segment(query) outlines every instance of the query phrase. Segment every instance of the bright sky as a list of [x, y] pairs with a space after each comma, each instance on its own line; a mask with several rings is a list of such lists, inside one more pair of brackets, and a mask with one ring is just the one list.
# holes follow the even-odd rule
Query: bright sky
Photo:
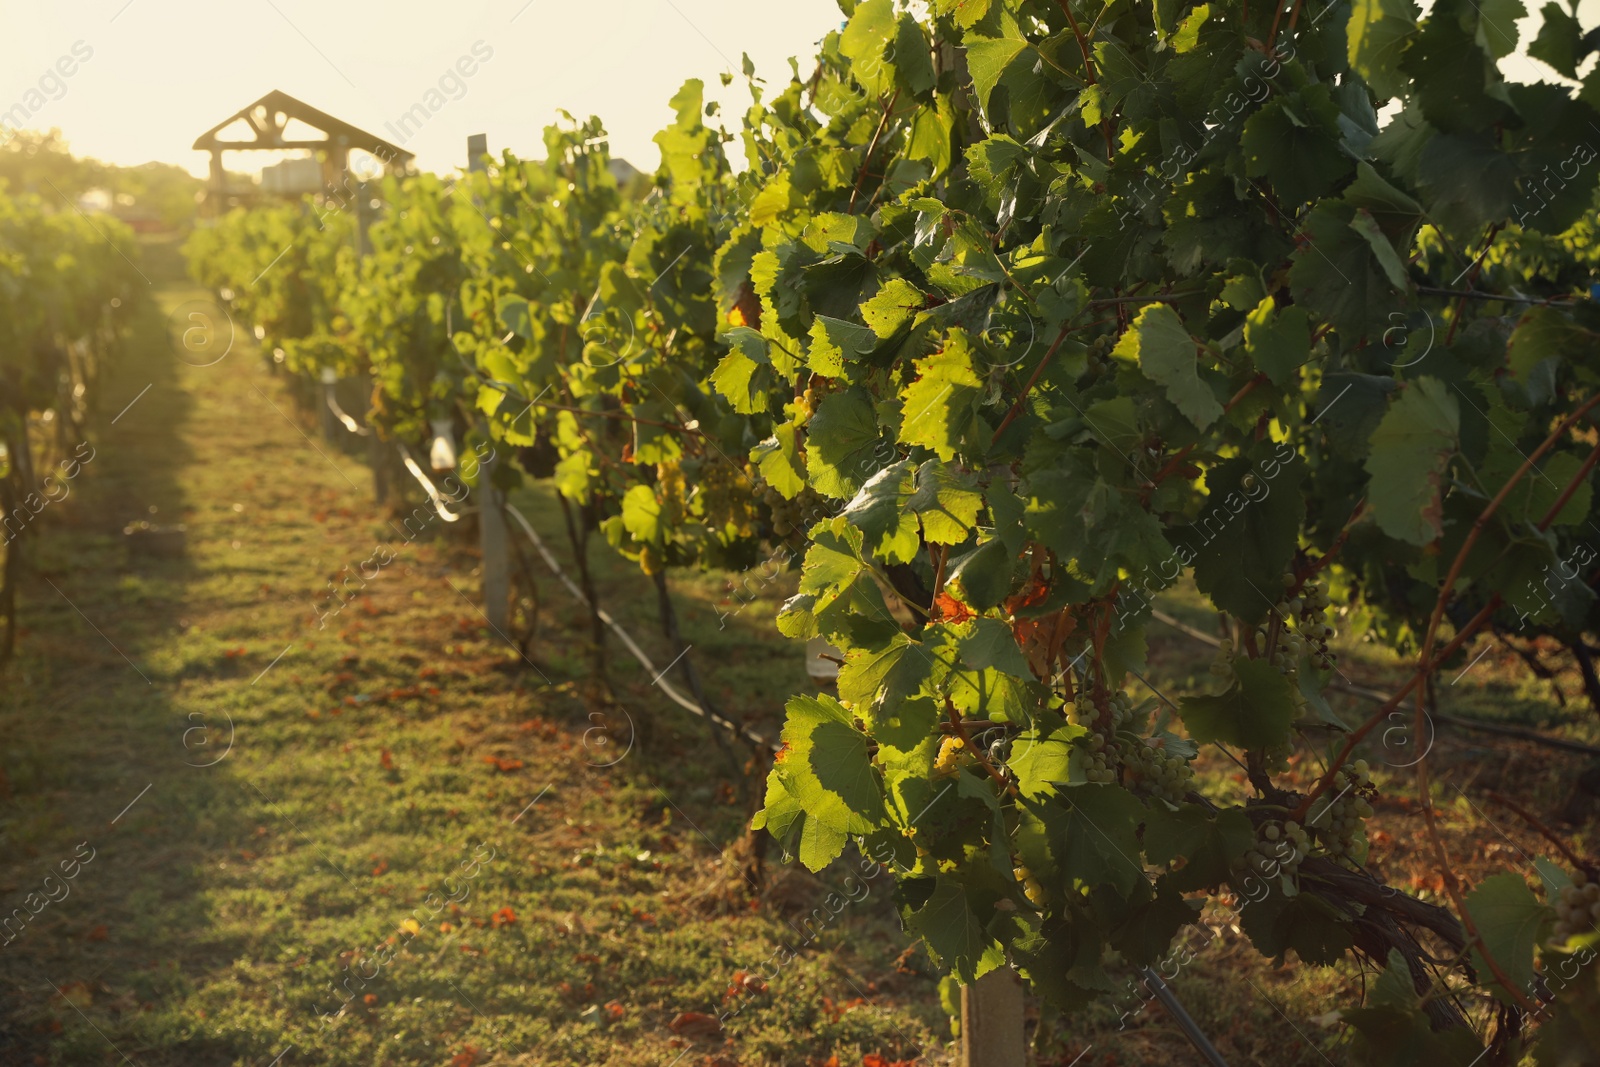
[[[279, 89], [345, 121], [398, 143], [388, 127], [446, 78], [445, 104], [404, 144], [424, 170], [447, 171], [465, 162], [467, 135], [487, 132], [491, 150], [542, 158], [541, 132], [562, 107], [580, 118], [599, 114], [612, 137], [613, 152], [649, 172], [660, 160], [650, 136], [672, 118], [667, 102], [686, 78], [697, 77], [738, 111], [749, 102], [741, 78], [724, 91], [717, 75], [740, 70], [741, 52], [749, 52], [759, 75], [786, 84], [791, 54], [809, 74], [816, 41], [843, 19], [832, 0], [384, 0], [7, 0], [0, 1], [0, 115], [31, 97], [42, 104], [25, 123], [30, 128], [60, 127], [76, 152], [116, 163], [175, 161], [203, 176], [209, 157], [190, 148], [198, 135], [270, 90]], [[224, 159], [232, 170], [255, 170], [273, 158], [265, 153], [229, 153]], [[452, 81], [457, 60], [471, 56], [476, 43], [481, 61], [472, 77]], [[65, 65], [75, 73], [62, 79], [55, 67], [75, 47], [90, 58]]]
[[[761, 74], [780, 84], [787, 78], [787, 56], [799, 56], [805, 74], [817, 40], [842, 19], [833, 0], [454, 0], [443, 4], [421, 0], [159, 0], [0, 0], [0, 113], [32, 103], [29, 128], [60, 127], [76, 151], [112, 162], [172, 161], [204, 175], [207, 157], [189, 148], [196, 136], [274, 87], [387, 139], [399, 141], [389, 127], [445, 79], [445, 102], [405, 144], [425, 170], [448, 171], [464, 161], [467, 134], [487, 132], [491, 149], [542, 157], [541, 130], [563, 107], [578, 117], [599, 114], [611, 132], [613, 151], [646, 171], [660, 159], [649, 137], [671, 118], [666, 102], [687, 77], [701, 77], [710, 92], [740, 111], [748, 100], [740, 80], [724, 91], [716, 75], [739, 69], [741, 53], [748, 51]], [[1506, 70], [1516, 81], [1555, 77], [1544, 65], [1514, 55]], [[229, 169], [254, 170], [272, 158], [261, 152], [229, 154]], [[480, 60], [471, 78], [459, 78], [451, 69], [477, 46]], [[1581, 0], [1579, 17], [1587, 27], [1600, 21], [1600, 0]], [[1520, 24], [1523, 46], [1539, 25], [1533, 16]]]

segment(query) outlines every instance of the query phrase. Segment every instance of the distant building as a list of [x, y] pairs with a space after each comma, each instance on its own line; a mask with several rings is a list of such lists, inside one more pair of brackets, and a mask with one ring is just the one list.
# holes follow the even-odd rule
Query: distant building
[[322, 163], [314, 158], [285, 160], [265, 167], [261, 171], [260, 191], [269, 194], [295, 196], [319, 191], [323, 188]]
[[619, 187], [625, 187], [635, 178], [642, 173], [624, 159], [613, 157], [608, 164], [608, 170]]

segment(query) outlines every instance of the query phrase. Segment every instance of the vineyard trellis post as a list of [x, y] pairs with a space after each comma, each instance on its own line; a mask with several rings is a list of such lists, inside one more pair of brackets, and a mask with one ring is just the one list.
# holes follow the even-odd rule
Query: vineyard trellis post
[[[379, 434], [377, 427], [369, 417], [368, 422], [371, 431], [367, 438], [368, 460], [372, 470], [375, 503], [380, 507], [386, 504], [389, 496], [389, 473], [391, 466], [391, 451]], [[370, 234], [373, 212], [370, 182], [358, 182], [355, 209], [356, 226], [356, 255], [363, 261], [371, 256], [373, 249]], [[370, 397], [374, 388], [374, 380], [370, 374], [363, 379]]]
[[[491, 628], [504, 633], [509, 623], [508, 613], [510, 576], [504, 494], [495, 484], [495, 473], [499, 465], [498, 457], [492, 451], [482, 462], [478, 473], [480, 546], [481, 552], [484, 611]], [[469, 171], [475, 173], [486, 171], [487, 134], [469, 135], [467, 145]]]
[[322, 367], [320, 375], [320, 390], [322, 402], [318, 407], [319, 425], [324, 440], [330, 442], [340, 442], [344, 435], [344, 429], [335, 414], [336, 394], [338, 378], [337, 372], [331, 367]]
[[1010, 966], [1002, 966], [961, 987], [960, 1039], [962, 1067], [1024, 1067], [1026, 1056], [1023, 989], [1020, 977]]

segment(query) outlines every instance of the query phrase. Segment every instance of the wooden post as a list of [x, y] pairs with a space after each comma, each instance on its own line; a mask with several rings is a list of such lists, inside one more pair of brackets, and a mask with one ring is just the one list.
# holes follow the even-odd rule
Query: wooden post
[[478, 475], [478, 499], [483, 591], [485, 614], [492, 628], [504, 636], [508, 625], [510, 582], [507, 527], [504, 511], [504, 493], [493, 484], [494, 473], [500, 462], [499, 456], [491, 455], [481, 463]]
[[961, 989], [961, 1064], [965, 1067], [1026, 1067], [1026, 1046], [1024, 1024], [1023, 989], [1020, 977], [1008, 966], [1002, 966]]
[[[368, 417], [367, 421], [370, 432], [368, 439], [368, 460], [372, 470], [376, 505], [382, 506], [387, 503], [390, 463], [389, 450], [380, 436], [377, 428]], [[367, 183], [361, 182], [356, 185], [356, 199], [355, 208], [357, 225], [356, 250], [359, 258], [365, 259], [371, 255], [372, 249], [369, 233], [371, 218]], [[349, 170], [347, 150], [345, 154], [344, 181], [348, 184], [353, 177]], [[366, 380], [369, 387], [374, 384], [369, 376]]]
[[[510, 576], [506, 523], [504, 512], [504, 495], [494, 484], [493, 478], [500, 461], [496, 455], [492, 454], [481, 465], [478, 475], [479, 520], [485, 614], [492, 628], [504, 635], [509, 622]], [[469, 171], [486, 170], [487, 134], [476, 134], [468, 137]]]
[[227, 179], [223, 161], [223, 153], [221, 148], [213, 148], [211, 152], [210, 165], [210, 187], [206, 203], [207, 213], [210, 217], [219, 219], [227, 213]]
[[337, 399], [335, 392], [338, 379], [336, 371], [330, 367], [322, 367], [320, 376], [321, 390], [320, 388], [321, 402], [319, 406], [319, 425], [325, 440], [335, 443], [344, 430], [335, 417], [329, 400]]
[[368, 419], [368, 426], [371, 432], [367, 439], [368, 445], [368, 460], [373, 472], [375, 503], [381, 507], [387, 503], [389, 495], [389, 474], [391, 467], [390, 449], [380, 436], [377, 427]]

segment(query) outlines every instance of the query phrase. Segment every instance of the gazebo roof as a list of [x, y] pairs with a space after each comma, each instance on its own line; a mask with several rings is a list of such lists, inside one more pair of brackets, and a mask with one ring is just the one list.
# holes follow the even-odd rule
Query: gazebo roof
[[[197, 138], [193, 146], [197, 150], [243, 150], [318, 149], [328, 147], [363, 150], [381, 158], [390, 166], [401, 166], [414, 158], [413, 154], [375, 135], [342, 121], [283, 92], [274, 90], [224, 120]], [[284, 131], [289, 120], [297, 120], [326, 134], [323, 140], [285, 138]], [[255, 135], [249, 140], [222, 140], [217, 134], [242, 119]]]

